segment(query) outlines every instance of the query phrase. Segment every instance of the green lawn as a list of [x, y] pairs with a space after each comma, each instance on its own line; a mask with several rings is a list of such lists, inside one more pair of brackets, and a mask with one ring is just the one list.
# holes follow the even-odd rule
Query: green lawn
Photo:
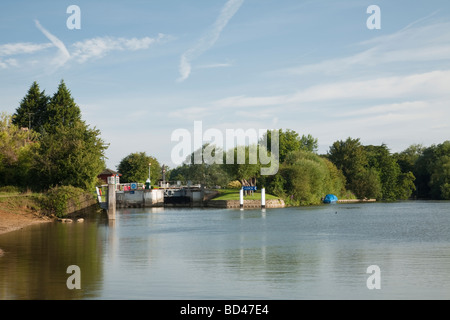
[[[212, 199], [213, 200], [240, 200], [239, 195], [239, 189], [220, 189], [216, 191], [220, 192], [218, 196]], [[261, 200], [261, 191], [259, 190], [255, 192], [254, 192], [253, 196], [244, 196], [245, 201], [246, 200]], [[266, 191], [266, 200], [276, 199], [280, 198], [269, 194]]]

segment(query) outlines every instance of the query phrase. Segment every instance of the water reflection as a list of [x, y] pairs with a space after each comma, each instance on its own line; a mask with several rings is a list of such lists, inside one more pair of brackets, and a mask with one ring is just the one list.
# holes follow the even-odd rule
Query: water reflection
[[[72, 299], [91, 298], [91, 292], [101, 290], [103, 262], [99, 253], [103, 250], [101, 235], [98, 231], [99, 223], [86, 222], [65, 224], [59, 222], [35, 225], [21, 230], [2, 235], [0, 239], [0, 243], [5, 253], [0, 262], [0, 299]], [[68, 290], [66, 283], [69, 276], [66, 269], [71, 265], [76, 265], [81, 268], [82, 290]]]
[[[120, 209], [116, 220], [110, 223], [104, 215], [95, 215], [83, 223], [63, 224], [59, 223], [39, 225], [0, 236], [0, 247], [5, 251], [0, 260], [0, 299], [261, 299], [286, 299], [433, 298], [449, 298], [450, 276], [450, 226], [449, 203], [413, 203], [328, 206], [301, 208], [255, 210], [193, 209]], [[382, 290], [372, 292], [366, 288], [367, 268], [371, 265], [378, 265], [382, 272]], [[70, 290], [66, 288], [67, 268], [70, 264], [81, 267], [81, 290]]]

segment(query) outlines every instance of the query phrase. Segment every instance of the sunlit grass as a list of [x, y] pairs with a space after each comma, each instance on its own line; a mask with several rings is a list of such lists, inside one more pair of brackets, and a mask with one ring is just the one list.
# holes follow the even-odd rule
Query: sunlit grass
[[[218, 196], [212, 199], [213, 200], [240, 200], [239, 191], [239, 189], [220, 189], [216, 191], [220, 192], [219, 193]], [[254, 191], [253, 195], [244, 196], [245, 201], [246, 200], [261, 200], [261, 191], [259, 190], [255, 192]], [[279, 199], [279, 197], [266, 193], [266, 200], [277, 199]]]

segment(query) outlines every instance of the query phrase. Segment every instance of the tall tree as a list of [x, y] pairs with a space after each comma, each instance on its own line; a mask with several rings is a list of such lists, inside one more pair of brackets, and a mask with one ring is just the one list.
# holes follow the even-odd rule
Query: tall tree
[[47, 132], [52, 132], [59, 126], [63, 126], [74, 127], [77, 122], [81, 121], [81, 111], [79, 107], [75, 102], [70, 92], [65, 83], [62, 79], [57, 90], [50, 100], [47, 107], [47, 111], [43, 122], [44, 128]]
[[20, 104], [15, 113], [13, 117], [12, 123], [20, 128], [25, 127], [39, 132], [44, 121], [45, 121], [47, 105], [49, 100], [49, 97], [45, 95], [45, 91], [41, 92], [38, 84], [35, 80], [27, 92], [25, 97], [21, 100]]
[[356, 181], [366, 169], [368, 162], [367, 155], [365, 150], [359, 139], [353, 139], [349, 137], [346, 141], [341, 140], [333, 143], [327, 155], [328, 159], [334, 163], [338, 169], [342, 171], [347, 180], [346, 188], [351, 190], [356, 193], [356, 189], [360, 183]]
[[42, 189], [47, 189], [54, 186], [73, 186], [88, 190], [92, 190], [96, 183], [98, 174], [102, 171], [105, 165], [104, 160], [104, 153], [107, 148], [107, 146], [101, 138], [99, 130], [90, 128], [83, 121], [77, 121], [71, 126], [56, 126], [51, 132], [44, 132], [40, 140], [40, 147], [36, 159], [37, 165], [35, 169], [37, 178]]
[[388, 200], [392, 201], [397, 199], [400, 192], [398, 182], [401, 171], [400, 167], [393, 156], [390, 153], [388, 148], [384, 143], [380, 146], [376, 146], [370, 145], [364, 147], [368, 158], [368, 166], [371, 168], [375, 168], [379, 174], [380, 178], [381, 186], [382, 190], [381, 194], [383, 200]]
[[417, 177], [417, 181], [418, 197], [423, 198], [441, 199], [450, 200], [450, 141], [445, 141], [443, 144], [433, 145], [425, 149], [423, 153], [416, 162], [415, 169], [415, 173]]

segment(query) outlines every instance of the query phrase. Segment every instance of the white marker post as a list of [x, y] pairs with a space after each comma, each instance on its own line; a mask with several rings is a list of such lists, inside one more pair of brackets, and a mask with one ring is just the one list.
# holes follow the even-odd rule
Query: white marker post
[[266, 207], [265, 198], [265, 188], [262, 188], [261, 191], [261, 207], [264, 209]]
[[243, 210], [244, 204], [244, 195], [243, 191], [244, 191], [242, 187], [240, 190], [240, 209]]

